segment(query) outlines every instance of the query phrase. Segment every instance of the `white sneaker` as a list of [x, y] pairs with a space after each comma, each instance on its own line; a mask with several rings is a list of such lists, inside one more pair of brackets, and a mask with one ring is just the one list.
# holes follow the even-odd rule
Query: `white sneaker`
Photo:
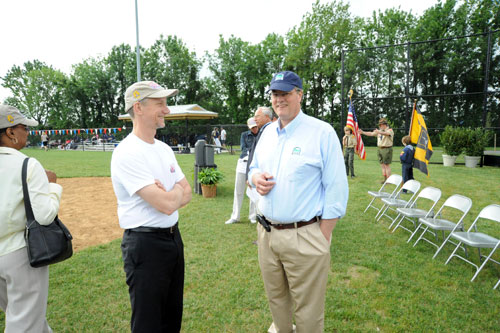
[[[275, 327], [274, 322], [273, 322], [269, 328], [268, 331], [268, 333], [275, 333], [277, 332]], [[296, 333], [296, 326], [294, 323], [292, 327], [293, 331], [291, 332]]]
[[257, 223], [258, 222], [254, 219], [252, 219], [249, 221], [253, 224]]
[[232, 219], [232, 218], [228, 220], [224, 223], [227, 224], [232, 224], [238, 222], [238, 220], [234, 219]]

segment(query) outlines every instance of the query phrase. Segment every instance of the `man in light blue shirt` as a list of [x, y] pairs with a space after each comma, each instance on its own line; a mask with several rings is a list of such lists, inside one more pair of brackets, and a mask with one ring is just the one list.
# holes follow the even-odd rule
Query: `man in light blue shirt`
[[[280, 119], [265, 128], [256, 147], [248, 178], [251, 184], [262, 196], [258, 203], [259, 218], [258, 233], [259, 262], [275, 328], [279, 332], [293, 332], [293, 314], [295, 314], [297, 332], [323, 332], [325, 295], [330, 261], [331, 234], [339, 218], [345, 215], [348, 196], [348, 185], [342, 152], [339, 140], [334, 130], [329, 124], [304, 114], [299, 107], [303, 96], [301, 79], [294, 72], [286, 71], [275, 74], [270, 85], [272, 107]], [[264, 228], [266, 224], [270, 225], [269, 232]]]

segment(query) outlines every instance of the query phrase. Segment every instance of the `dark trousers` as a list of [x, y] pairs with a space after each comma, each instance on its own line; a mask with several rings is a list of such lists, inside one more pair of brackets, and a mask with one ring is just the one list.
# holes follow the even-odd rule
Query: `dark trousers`
[[345, 164], [347, 175], [349, 175], [349, 171], [353, 177], [354, 175], [354, 165], [353, 167], [354, 161], [354, 156], [355, 152], [353, 151], [356, 149], [352, 148], [345, 148], [344, 157]]
[[121, 246], [127, 285], [129, 286], [129, 292], [132, 310], [131, 325], [132, 332], [179, 332], [181, 328], [183, 304], [184, 270], [184, 263], [183, 244], [178, 228], [172, 233], [156, 233], [136, 232], [129, 230], [125, 230]]
[[412, 164], [402, 163], [402, 172], [403, 182], [405, 182], [409, 180], [414, 179], [413, 174], [413, 168]]

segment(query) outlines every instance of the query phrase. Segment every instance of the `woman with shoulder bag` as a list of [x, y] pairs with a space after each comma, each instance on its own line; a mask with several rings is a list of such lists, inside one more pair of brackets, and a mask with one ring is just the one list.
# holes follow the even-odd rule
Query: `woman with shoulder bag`
[[[38, 121], [24, 117], [17, 108], [6, 105], [0, 105], [0, 259], [0, 306], [5, 312], [5, 332], [52, 332], [46, 320], [49, 277], [48, 266], [34, 268], [30, 266], [24, 235], [27, 220], [24, 203], [21, 173], [23, 161], [27, 156], [19, 151], [26, 146], [30, 126], [38, 126]], [[27, 174], [27, 180], [28, 190], [35, 219], [42, 225], [47, 225], [54, 221], [59, 209], [62, 187], [56, 183], [56, 174], [50, 171], [46, 171], [36, 159], [30, 158], [28, 163]]]

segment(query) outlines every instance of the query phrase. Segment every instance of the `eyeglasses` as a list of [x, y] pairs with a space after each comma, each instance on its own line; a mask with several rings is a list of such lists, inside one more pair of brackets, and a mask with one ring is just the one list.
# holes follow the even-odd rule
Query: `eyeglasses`
[[14, 127], [18, 127], [22, 126], [25, 131], [28, 132], [30, 131], [30, 128], [28, 126], [21, 124], [17, 125]]
[[272, 99], [276, 99], [280, 97], [285, 98], [290, 97], [292, 93], [295, 90], [293, 90], [289, 92], [278, 92], [274, 91], [270, 94]]

